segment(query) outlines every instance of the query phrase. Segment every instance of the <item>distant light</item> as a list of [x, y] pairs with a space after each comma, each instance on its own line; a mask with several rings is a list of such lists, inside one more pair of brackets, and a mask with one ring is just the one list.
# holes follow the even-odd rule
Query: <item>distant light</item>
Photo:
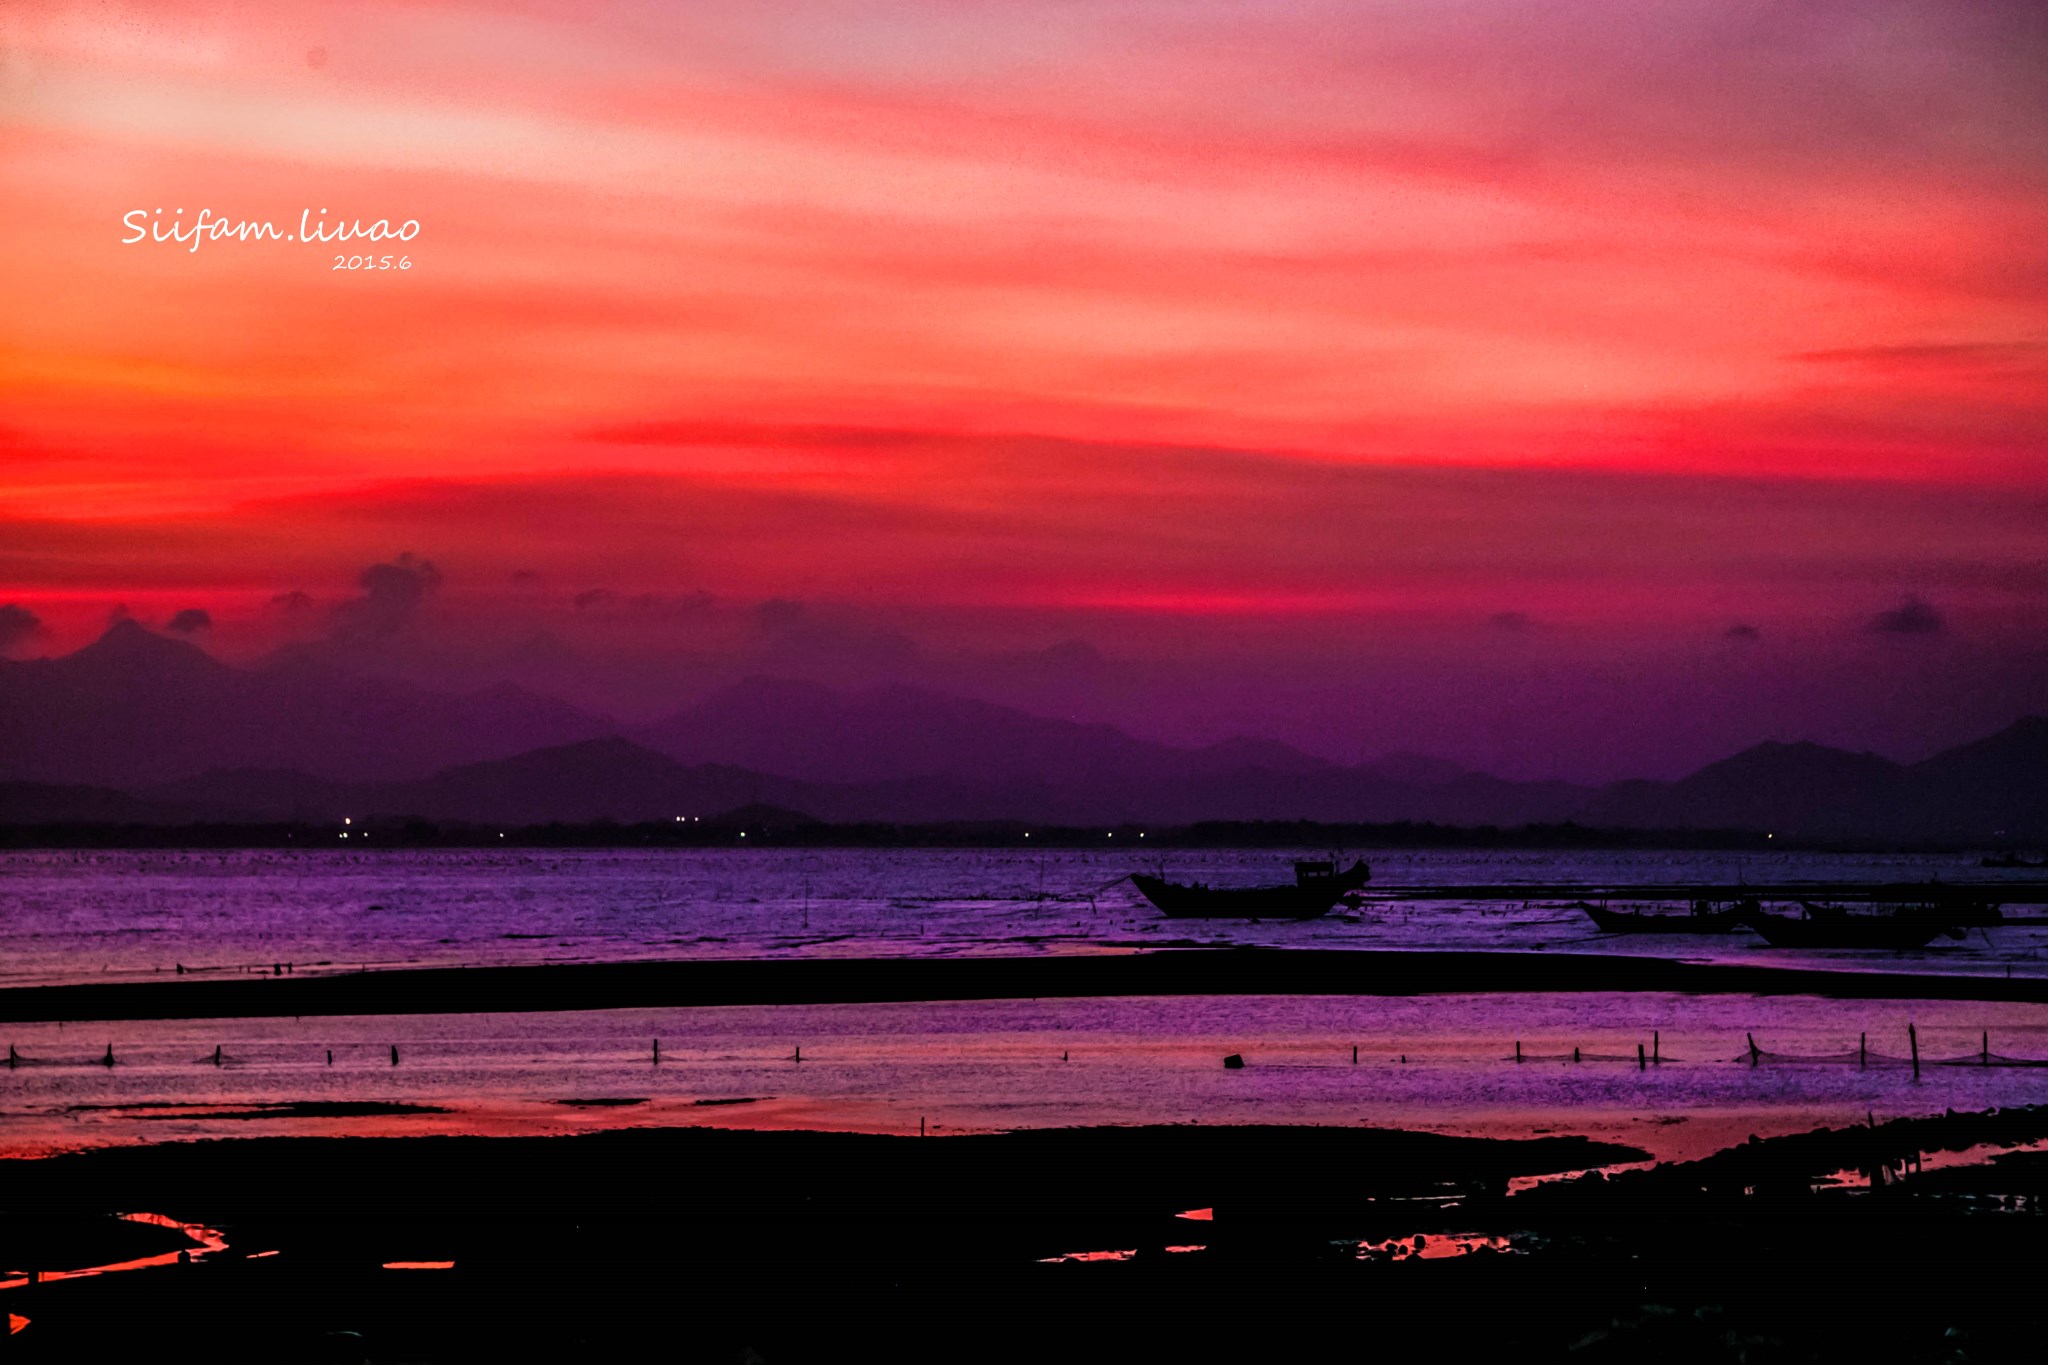
[[1107, 834], [1106, 837], [1110, 838], [1114, 838], [1113, 831]]
[[346, 832], [341, 832], [339, 835], [340, 838], [345, 839], [349, 837], [349, 834]]
[[344, 817], [344, 825], [351, 825], [353, 820], [349, 817]]
[[684, 821], [685, 817], [679, 816], [675, 817], [675, 822], [680, 823]]
[[1139, 836], [1141, 839], [1147, 836], [1142, 831]]
[[747, 837], [745, 832], [743, 830], [738, 837], [744, 838]]
[[1028, 839], [1031, 836], [1029, 831], [1024, 833], [1023, 837]]
[[498, 837], [502, 839], [506, 837], [504, 833], [500, 831]]

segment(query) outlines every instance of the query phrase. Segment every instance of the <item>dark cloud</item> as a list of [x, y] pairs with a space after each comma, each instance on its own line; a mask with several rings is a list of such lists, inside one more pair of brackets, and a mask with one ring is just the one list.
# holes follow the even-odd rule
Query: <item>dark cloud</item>
[[0, 606], [0, 655], [8, 654], [28, 643], [40, 632], [42, 624], [39, 617], [32, 611], [18, 604], [10, 603]]
[[363, 595], [335, 607], [335, 634], [338, 639], [359, 641], [385, 639], [402, 631], [442, 582], [442, 575], [432, 562], [406, 551], [391, 562], [370, 565], [357, 578]]
[[648, 592], [626, 595], [605, 588], [595, 588], [577, 594], [571, 601], [579, 612], [609, 621], [670, 621], [696, 615], [708, 610], [717, 600], [712, 594], [700, 590], [682, 594], [667, 594]]
[[176, 612], [164, 627], [169, 631], [178, 634], [191, 634], [210, 629], [212, 623], [210, 613], [203, 609], [188, 608]]
[[1904, 635], [1930, 635], [1940, 633], [1945, 627], [1944, 617], [1934, 606], [1916, 596], [1908, 595], [1897, 607], [1879, 612], [1868, 620], [1867, 629], [1873, 633]]
[[1753, 625], [1738, 623], [1729, 627], [1725, 632], [1726, 638], [1744, 642], [1755, 642], [1761, 639], [1763, 633], [1760, 628]]
[[1489, 625], [1500, 631], [1517, 633], [1529, 630], [1534, 624], [1530, 616], [1518, 611], [1504, 611], [1496, 613], [1489, 618]]
[[271, 605], [289, 614], [296, 614], [310, 610], [314, 605], [314, 599], [308, 594], [299, 590], [292, 590], [273, 596], [270, 600]]

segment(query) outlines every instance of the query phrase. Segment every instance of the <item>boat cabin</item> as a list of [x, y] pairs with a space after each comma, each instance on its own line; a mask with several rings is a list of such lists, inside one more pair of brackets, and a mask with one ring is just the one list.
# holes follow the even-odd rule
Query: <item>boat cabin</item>
[[1293, 864], [1297, 885], [1305, 887], [1315, 885], [1335, 878], [1337, 871], [1336, 862], [1328, 860], [1319, 861], [1298, 861]]

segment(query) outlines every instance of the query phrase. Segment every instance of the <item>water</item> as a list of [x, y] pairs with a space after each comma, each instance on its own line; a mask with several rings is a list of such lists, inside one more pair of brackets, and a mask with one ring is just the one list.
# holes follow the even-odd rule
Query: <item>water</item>
[[[1977, 1055], [1985, 1031], [1999, 1056], [2048, 1059], [2048, 1006], [1635, 993], [1397, 998], [1243, 997], [1023, 1001], [0, 1026], [24, 1064], [0, 1073], [0, 1154], [217, 1136], [298, 1133], [568, 1133], [630, 1125], [708, 1124], [934, 1134], [1097, 1123], [1361, 1123], [1479, 1134], [1585, 1133], [1669, 1156], [1700, 1155], [1748, 1136], [1954, 1109], [2048, 1102], [2048, 1069], [1934, 1065]], [[1622, 952], [1895, 970], [2040, 974], [2041, 929], [2016, 924], [1912, 953], [1788, 954], [1744, 934], [1717, 938], [1603, 937], [1558, 901], [1371, 900], [1358, 911], [1306, 923], [1166, 922], [1118, 879], [1137, 866], [1221, 885], [1283, 878], [1288, 851], [1042, 851], [601, 851], [477, 852], [52, 852], [0, 855], [0, 980], [9, 985], [253, 971], [685, 957], [1127, 952], [1174, 943]], [[1404, 852], [1373, 854], [1374, 889], [1469, 884], [1970, 880], [1990, 876], [1964, 858], [1698, 853]], [[1917, 1082], [1904, 1061], [1912, 1022], [1926, 1063]], [[1637, 1046], [1661, 1053], [1662, 1065], [1637, 1067]], [[1860, 1034], [1870, 1035], [1868, 1065], [1854, 1062]]]
[[[1306, 922], [1166, 921], [1119, 878], [1136, 869], [1225, 886], [1287, 880], [1288, 851], [750, 850], [701, 851], [107, 851], [0, 854], [0, 985], [147, 978], [186, 969], [214, 973], [402, 966], [717, 957], [1027, 954], [1133, 950], [1175, 943], [1347, 948], [1571, 950], [2022, 975], [2048, 974], [2042, 929], [2012, 925], [1908, 954], [1770, 951], [1750, 934], [1682, 939], [1598, 936], [1583, 916], [1556, 900], [1471, 903], [1370, 899], [1361, 910]], [[1965, 880], [1999, 878], [1965, 857], [1795, 854], [1370, 851], [1373, 894], [1410, 886], [1483, 884]]]
[[[2048, 1005], [1635, 994], [1128, 998], [0, 1026], [28, 1063], [0, 1073], [0, 1152], [27, 1153], [115, 1143], [291, 1133], [548, 1134], [637, 1125], [806, 1128], [916, 1135], [1113, 1123], [1359, 1123], [1513, 1137], [1555, 1130], [1629, 1143], [1661, 1157], [1702, 1155], [1745, 1138], [1908, 1115], [2048, 1102], [2048, 1069], [1935, 1064], [1975, 1057], [1987, 1030], [1997, 1054], [2048, 1059]], [[1917, 1027], [1923, 1065], [1917, 1081], [1906, 1061], [1908, 1023]], [[1869, 1064], [1855, 1062], [1860, 1033], [1869, 1034]], [[1654, 1040], [1662, 1064], [1637, 1065]], [[1229, 1053], [1244, 1055], [1242, 1071], [1222, 1067]], [[119, 1064], [98, 1064], [110, 1043]], [[1763, 1052], [1751, 1065], [1748, 1035]]]

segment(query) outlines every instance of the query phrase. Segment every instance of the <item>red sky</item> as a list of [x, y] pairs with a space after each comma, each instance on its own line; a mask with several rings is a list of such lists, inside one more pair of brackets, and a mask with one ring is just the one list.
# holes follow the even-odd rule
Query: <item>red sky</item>
[[[1229, 3], [15, 4], [0, 13], [0, 557], [0, 646], [19, 656], [75, 648], [121, 604], [149, 622], [203, 608], [202, 643], [231, 659], [310, 639], [352, 665], [464, 685], [501, 675], [637, 714], [746, 670], [912, 679], [1187, 739], [1269, 733], [1342, 758], [1408, 746], [1524, 774], [1670, 771], [1764, 737], [1818, 737], [1908, 756], [2048, 706], [2048, 80], [2048, 19], [2035, 3]], [[124, 213], [163, 218], [418, 220], [408, 271], [332, 271], [335, 251], [299, 242], [122, 243]], [[406, 551], [436, 566], [418, 597], [366, 617], [361, 573]]]

